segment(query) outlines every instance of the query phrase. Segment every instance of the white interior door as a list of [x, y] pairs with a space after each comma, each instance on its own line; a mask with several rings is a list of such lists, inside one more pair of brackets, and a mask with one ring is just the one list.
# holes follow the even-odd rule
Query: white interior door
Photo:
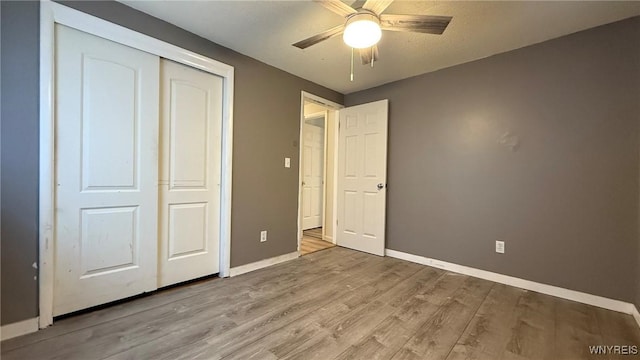
[[219, 252], [221, 157], [222, 78], [178, 63], [161, 59], [161, 91], [162, 107], [161, 124], [160, 219], [160, 249], [159, 286], [165, 286], [219, 272]]
[[302, 163], [303, 169], [303, 192], [302, 196], [303, 208], [303, 230], [320, 227], [322, 226], [323, 216], [323, 191], [324, 153], [324, 129], [318, 126], [305, 123], [303, 133], [303, 159]]
[[158, 157], [157, 153], [159, 93], [159, 57], [63, 26], [57, 25], [56, 30], [55, 72], [56, 84], [55, 142], [56, 146], [55, 279], [53, 316], [63, 314], [156, 289], [157, 257], [157, 187]]
[[387, 134], [388, 99], [376, 102], [340, 109], [339, 115], [338, 176], [337, 193], [337, 244], [346, 247], [382, 256], [384, 255], [385, 241], [386, 185]]

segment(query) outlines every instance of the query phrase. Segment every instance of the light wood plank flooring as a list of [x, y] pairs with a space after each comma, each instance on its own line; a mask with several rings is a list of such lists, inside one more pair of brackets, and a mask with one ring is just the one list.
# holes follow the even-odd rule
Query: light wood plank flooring
[[318, 228], [314, 228], [306, 230], [303, 231], [303, 235], [307, 237], [310, 237], [315, 238], [321, 240], [323, 240], [322, 233], [322, 227], [316, 227]]
[[182, 286], [107, 308], [61, 320], [46, 330], [2, 342], [2, 360], [25, 359], [302, 359], [490, 359], [610, 359], [615, 357], [589, 354], [588, 345], [640, 345], [640, 331], [631, 316], [387, 257], [379, 257], [335, 247], [272, 267], [227, 279], [215, 279]]
[[331, 248], [335, 246], [335, 244], [322, 240], [322, 227], [306, 230], [302, 231], [302, 241], [300, 241], [300, 255], [305, 255], [310, 254], [314, 252]]
[[303, 237], [300, 244], [300, 255], [306, 255], [318, 251], [330, 248], [336, 245], [332, 243], [327, 241], [322, 240], [322, 227], [303, 231]]
[[323, 250], [334, 247], [334, 244], [323, 240], [319, 240], [314, 238], [303, 237], [300, 246], [300, 255], [302, 256], [318, 251]]

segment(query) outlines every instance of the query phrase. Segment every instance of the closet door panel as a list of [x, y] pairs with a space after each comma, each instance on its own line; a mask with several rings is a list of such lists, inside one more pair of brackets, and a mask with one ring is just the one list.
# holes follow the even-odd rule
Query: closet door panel
[[219, 227], [221, 152], [222, 78], [169, 60], [161, 59], [161, 135], [160, 216], [159, 286], [165, 286], [219, 272]]
[[156, 289], [157, 283], [158, 144], [159, 126], [159, 57], [61, 25], [56, 25], [56, 98], [55, 102], [56, 182], [56, 201], [54, 315], [59, 315], [120, 299]]

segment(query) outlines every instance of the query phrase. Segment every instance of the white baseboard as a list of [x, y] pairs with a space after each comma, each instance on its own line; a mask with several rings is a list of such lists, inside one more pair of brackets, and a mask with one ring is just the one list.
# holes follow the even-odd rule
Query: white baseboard
[[333, 240], [332, 236], [325, 235], [324, 238], [325, 241], [332, 242], [333, 244]]
[[274, 265], [294, 259], [299, 257], [298, 251], [294, 252], [267, 259], [262, 260], [236, 267], [230, 268], [230, 275], [231, 277], [239, 275], [260, 269]]
[[38, 331], [38, 317], [29, 319], [14, 323], [0, 326], [0, 340], [4, 341], [5, 340]]
[[617, 300], [550, 285], [483, 270], [438, 260], [393, 250], [385, 249], [385, 255], [396, 258], [437, 268], [449, 271], [479, 278], [516, 287], [541, 293], [582, 303], [599, 307], [627, 314], [633, 315], [640, 327], [640, 315], [634, 304]]

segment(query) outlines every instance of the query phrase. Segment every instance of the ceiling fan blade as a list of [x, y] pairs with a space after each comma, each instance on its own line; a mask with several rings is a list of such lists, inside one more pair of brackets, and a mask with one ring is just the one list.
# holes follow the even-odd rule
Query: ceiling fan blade
[[380, 16], [381, 26], [383, 30], [426, 33], [435, 34], [442, 34], [447, 27], [452, 18], [448, 16], [415, 15], [399, 15], [385, 14]]
[[293, 44], [293, 46], [303, 49], [307, 48], [320, 42], [341, 34], [344, 30], [344, 25], [340, 25], [308, 38]]
[[346, 17], [353, 14], [357, 13], [357, 11], [351, 7], [342, 2], [338, 0], [312, 0], [318, 3], [326, 8], [331, 11], [341, 16]]
[[374, 64], [379, 58], [379, 54], [378, 47], [379, 46], [375, 45], [374, 46], [367, 48], [360, 49], [360, 54], [361, 60], [363, 65], [367, 65], [371, 63], [373, 59]]
[[378, 15], [379, 15], [395, 0], [367, 0], [365, 4], [363, 6], [364, 9], [369, 10], [373, 12]]

